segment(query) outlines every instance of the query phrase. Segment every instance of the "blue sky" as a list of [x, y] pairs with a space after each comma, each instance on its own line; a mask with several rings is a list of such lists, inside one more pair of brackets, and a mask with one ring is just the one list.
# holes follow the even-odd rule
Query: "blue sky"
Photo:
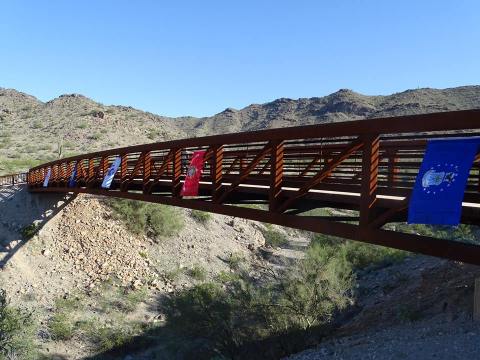
[[79, 1], [49, 0], [2, 0], [0, 4], [0, 86], [24, 91], [46, 101], [65, 93], [81, 93], [102, 103], [127, 105], [167, 116], [193, 115], [198, 116], [212, 115], [228, 107], [241, 108], [252, 103], [262, 103], [281, 97], [293, 98], [323, 96], [342, 88], [349, 88], [365, 94], [387, 94], [417, 87], [441, 88], [480, 83], [480, 1], [408, 1], [340, 1], [268, 0], [208, 1], [87, 0]]

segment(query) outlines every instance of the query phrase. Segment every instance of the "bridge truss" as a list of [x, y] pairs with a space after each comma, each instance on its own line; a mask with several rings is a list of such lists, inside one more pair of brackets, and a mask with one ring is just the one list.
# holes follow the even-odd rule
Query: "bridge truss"
[[[27, 177], [29, 190], [34, 193], [53, 192], [86, 193], [152, 202], [201, 210], [296, 228], [389, 247], [480, 265], [480, 246], [459, 241], [445, 240], [385, 229], [385, 225], [392, 222], [405, 222], [409, 197], [429, 139], [435, 138], [480, 136], [480, 110], [461, 111], [324, 124], [203, 137], [134, 146], [80, 155], [43, 164], [29, 170]], [[462, 223], [476, 225], [480, 223], [480, 164], [477, 158], [469, 176], [462, 211]], [[180, 192], [190, 158], [194, 150], [206, 150], [204, 173], [201, 180], [199, 197], [182, 199]], [[121, 165], [109, 190], [100, 189], [100, 185], [110, 165], [116, 157], [121, 157]], [[76, 165], [76, 187], [68, 187], [68, 181]], [[42, 184], [50, 167], [51, 175], [48, 188], [43, 188]], [[328, 213], [313, 209], [329, 208]]]

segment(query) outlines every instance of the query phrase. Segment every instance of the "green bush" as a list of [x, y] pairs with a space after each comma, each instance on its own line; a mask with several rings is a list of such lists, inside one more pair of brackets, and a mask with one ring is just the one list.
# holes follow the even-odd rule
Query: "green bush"
[[478, 227], [470, 225], [461, 224], [457, 227], [441, 226], [426, 225], [416, 224], [412, 225], [402, 224], [395, 224], [396, 229], [403, 232], [419, 234], [420, 235], [443, 239], [456, 241], [470, 243], [479, 243], [479, 238], [476, 233], [478, 231]]
[[305, 258], [280, 282], [280, 294], [277, 299], [280, 310], [278, 308], [274, 311], [275, 325], [279, 330], [288, 328], [305, 329], [328, 322], [332, 317], [335, 311], [345, 308], [350, 300], [350, 290], [353, 284], [352, 270], [350, 264], [345, 256], [331, 251], [327, 251], [319, 245], [314, 245], [307, 250]]
[[275, 275], [267, 281], [259, 283], [245, 272], [238, 273], [234, 276], [228, 276], [224, 273], [220, 275], [221, 284], [205, 283], [181, 291], [167, 301], [165, 310], [168, 322], [181, 336], [203, 339], [213, 353], [218, 352], [225, 356], [234, 357], [238, 347], [245, 343], [260, 340], [270, 336], [296, 329], [306, 329], [326, 323], [330, 320], [334, 312], [345, 307], [350, 301], [349, 292], [352, 286], [351, 268], [345, 257], [327, 253], [317, 244], [307, 251], [305, 259], [300, 261], [296, 267], [283, 276]]
[[148, 294], [146, 287], [142, 287], [134, 290], [126, 289], [119, 289], [111, 305], [113, 305], [119, 310], [126, 313], [134, 311], [140, 303], [146, 301]]
[[40, 227], [36, 224], [34, 223], [32, 224], [31, 224], [22, 228], [21, 233], [24, 239], [27, 240], [31, 238], [38, 232], [39, 228]]
[[96, 321], [83, 322], [82, 329], [88, 340], [94, 349], [98, 352], [105, 352], [117, 347], [119, 347], [131, 340], [133, 336], [137, 335], [141, 330], [141, 326], [134, 324], [112, 327], [104, 325]]
[[31, 314], [21, 310], [11, 307], [8, 303], [5, 290], [0, 289], [0, 360], [13, 358], [24, 359], [35, 359], [37, 354], [37, 347], [35, 344], [35, 324]]
[[187, 274], [192, 278], [196, 280], [202, 281], [206, 280], [207, 274], [206, 270], [204, 268], [197, 264], [197, 265], [192, 266], [192, 268], [188, 270]]
[[93, 134], [89, 136], [88, 135], [88, 139], [93, 140], [97, 140], [101, 139], [102, 135], [98, 133], [95, 133]]
[[114, 216], [125, 223], [129, 230], [137, 234], [150, 234], [154, 236], [171, 236], [176, 234], [183, 228], [184, 224], [182, 213], [172, 207], [164, 205], [146, 203], [138, 201], [118, 199], [109, 202], [109, 203], [114, 212]]
[[262, 232], [265, 239], [265, 244], [268, 246], [275, 247], [279, 247], [284, 245], [288, 243], [288, 240], [286, 235], [278, 230], [275, 229], [271, 226], [267, 225], [265, 229]]
[[228, 263], [229, 267], [233, 270], [239, 270], [243, 262], [244, 263], [245, 262], [245, 258], [239, 253], [232, 253], [228, 259]]
[[67, 313], [63, 312], [59, 312], [54, 314], [50, 320], [48, 326], [52, 339], [57, 340], [67, 340], [72, 338], [74, 334], [75, 328], [75, 324], [72, 318]]
[[344, 257], [351, 265], [355, 269], [361, 269], [371, 265], [383, 263], [390, 263], [402, 260], [408, 253], [407, 252], [390, 248], [343, 239], [331, 236], [320, 234], [314, 234], [311, 242], [311, 246], [318, 246], [323, 249], [326, 253], [336, 253]]
[[209, 221], [211, 220], [212, 216], [210, 213], [198, 210], [192, 210], [191, 213], [191, 217], [197, 221], [203, 224], [205, 224]]

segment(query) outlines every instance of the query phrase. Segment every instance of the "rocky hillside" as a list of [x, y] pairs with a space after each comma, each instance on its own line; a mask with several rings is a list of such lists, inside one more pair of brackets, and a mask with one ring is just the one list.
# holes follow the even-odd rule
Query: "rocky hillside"
[[251, 105], [239, 110], [229, 108], [211, 117], [199, 118], [188, 117], [174, 118], [165, 117], [123, 106], [107, 106], [93, 101], [84, 96], [76, 94], [64, 95], [45, 103], [29, 95], [10, 89], [0, 89], [0, 174], [16, 170], [25, 169], [35, 163], [82, 152], [187, 137], [271, 128], [379, 117], [476, 108], [480, 108], [480, 86], [466, 86], [442, 90], [434, 89], [408, 90], [404, 92], [386, 96], [367, 96], [344, 89], [324, 97], [302, 98], [297, 100], [282, 98], [269, 103]]

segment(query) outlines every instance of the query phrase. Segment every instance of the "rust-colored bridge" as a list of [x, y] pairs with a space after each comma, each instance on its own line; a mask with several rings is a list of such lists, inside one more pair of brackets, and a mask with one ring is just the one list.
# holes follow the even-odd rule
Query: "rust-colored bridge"
[[[147, 201], [235, 216], [436, 256], [480, 265], [480, 246], [381, 229], [388, 222], [402, 222], [406, 220], [408, 201], [429, 138], [480, 136], [480, 109], [432, 114], [385, 118], [258, 131], [197, 138], [142, 145], [91, 153], [55, 161], [30, 169], [27, 178], [30, 192], [63, 192], [86, 193]], [[192, 151], [206, 149], [206, 163], [200, 186], [200, 196], [188, 199], [180, 197], [180, 191]], [[479, 225], [480, 220], [480, 181], [478, 158], [470, 174], [463, 204], [462, 223]], [[121, 156], [121, 166], [115, 177], [110, 190], [101, 190], [100, 185], [112, 161]], [[307, 211], [319, 208], [331, 208], [330, 215], [315, 216]], [[67, 182], [77, 164], [76, 187], [70, 188]], [[49, 167], [52, 171], [48, 188], [41, 187]], [[263, 207], [240, 206], [244, 204], [264, 204]]]

